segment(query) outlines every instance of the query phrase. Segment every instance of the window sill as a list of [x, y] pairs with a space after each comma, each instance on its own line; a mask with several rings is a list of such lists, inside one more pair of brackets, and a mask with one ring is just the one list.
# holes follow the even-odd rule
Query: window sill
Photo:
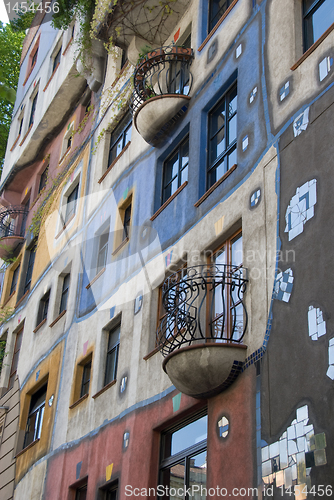
[[129, 141], [119, 154], [113, 161], [107, 169], [106, 171], [101, 177], [98, 181], [99, 184], [104, 180], [107, 175], [111, 170], [120, 158], [125, 152], [127, 150], [131, 143], [131, 141]]
[[115, 256], [125, 245], [129, 240], [129, 237], [126, 237], [118, 247], [112, 252], [112, 256]]
[[187, 186], [188, 182], [189, 181], [185, 181], [164, 203], [155, 213], [150, 219], [152, 221], [164, 210], [183, 189]]
[[219, 180], [214, 183], [194, 205], [197, 209], [201, 203], [205, 201], [208, 196], [228, 177], [237, 167], [237, 164], [234, 164]]
[[24, 87], [27, 82], [36, 64], [36, 61], [35, 64], [33, 64], [30, 68], [28, 73], [23, 83], [23, 85]]
[[147, 354], [147, 355], [143, 357], [143, 360], [147, 361], [150, 358], [155, 354], [160, 351], [160, 347], [156, 347], [151, 351]]
[[16, 288], [9, 296], [1, 307], [2, 308], [4, 308], [6, 305], [15, 294], [16, 292]]
[[239, 0], [234, 0], [213, 28], [199, 47], [198, 50], [199, 53], [204, 47], [207, 43], [212, 37], [233, 8], [236, 4], [238, 1]]
[[115, 379], [109, 383], [102, 388], [102, 389], [92, 396], [93, 399], [97, 398], [100, 395], [111, 387], [116, 384], [117, 380]]
[[334, 29], [334, 22], [320, 37], [297, 61], [290, 69], [293, 71], [311, 54]]
[[83, 401], [88, 398], [89, 394], [88, 392], [86, 395], [85, 393], [85, 395], [81, 397], [71, 405], [70, 404], [69, 409], [73, 409], [74, 408], [78, 405]]
[[90, 281], [86, 287], [86, 289], [89, 289], [101, 275], [105, 272], [106, 268], [104, 268], [106, 267], [102, 268], [100, 272]]
[[33, 331], [33, 333], [36, 333], [46, 322], [46, 318], [42, 320], [36, 327]]
[[24, 294], [18, 301], [14, 307], [15, 307], [15, 309], [20, 305], [27, 296], [29, 294], [30, 290], [31, 289], [27, 290]]
[[67, 148], [67, 149], [61, 158], [60, 157], [59, 164], [61, 164], [71, 149], [71, 146]]
[[15, 140], [10, 150], [11, 153], [14, 149], [21, 136], [21, 134], [19, 134]]
[[33, 122], [29, 127], [27, 131], [19, 145], [20, 146], [22, 146], [25, 140], [33, 126]]
[[60, 64], [61, 63], [58, 63], [47, 83], [43, 90], [44, 93], [46, 91], [54, 76]]
[[58, 239], [68, 226], [70, 223], [74, 218], [76, 214], [72, 214], [71, 216], [66, 222], [63, 226], [61, 230], [59, 232], [55, 237], [55, 239]]
[[39, 438], [35, 440], [31, 443], [18, 453], [16, 454], [15, 458], [17, 458], [24, 454], [25, 452], [35, 446], [40, 440], [40, 438]]
[[49, 326], [51, 328], [66, 314], [66, 310], [65, 310], [61, 312], [58, 316]]
[[73, 41], [73, 36], [69, 41], [67, 45], [62, 54], [64, 56], [68, 50], [71, 45], [72, 45]]

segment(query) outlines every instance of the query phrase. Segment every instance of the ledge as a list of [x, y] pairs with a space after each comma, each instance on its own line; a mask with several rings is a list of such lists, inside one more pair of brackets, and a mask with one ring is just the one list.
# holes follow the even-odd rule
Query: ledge
[[55, 239], [58, 239], [68, 226], [69, 224], [74, 218], [76, 214], [75, 213], [71, 215], [71, 216], [66, 222], [63, 226], [61, 230], [59, 232], [55, 237]]
[[67, 44], [63, 52], [62, 53], [63, 57], [65, 55], [71, 45], [72, 45], [73, 41], [73, 37], [71, 37], [71, 38]]
[[200, 52], [202, 50], [207, 43], [212, 37], [233, 8], [236, 4], [238, 1], [239, 0], [234, 0], [222, 16], [218, 21], [214, 27], [207, 36], [200, 46], [199, 45], [198, 52]]
[[293, 71], [314, 51], [330, 33], [334, 28], [334, 22], [319, 38], [299, 59], [297, 61], [290, 69]]
[[29, 294], [30, 290], [31, 289], [27, 290], [24, 294], [18, 301], [14, 307], [15, 307], [15, 309], [20, 305], [27, 296]]
[[219, 180], [214, 183], [194, 205], [197, 208], [201, 203], [205, 201], [205, 200], [221, 183], [237, 168], [237, 164], [234, 164]]
[[188, 182], [189, 181], [185, 181], [164, 203], [155, 213], [150, 219], [152, 221], [164, 210], [179, 193], [187, 186]]
[[46, 322], [46, 318], [44, 318], [36, 327], [33, 331], [33, 333], [36, 333]]
[[25, 85], [29, 78], [35, 66], [37, 61], [35, 61], [35, 63], [30, 67], [28, 72], [22, 85], [25, 86]]
[[67, 148], [67, 149], [61, 158], [60, 157], [59, 164], [61, 164], [71, 149], [71, 146]]
[[54, 75], [56, 72], [60, 64], [61, 63], [58, 63], [55, 68], [52, 74], [43, 90], [44, 93], [47, 89], [54, 76]]
[[112, 256], [116, 255], [118, 252], [118, 251], [122, 249], [129, 240], [129, 237], [126, 237], [116, 249], [112, 252]]
[[102, 389], [92, 396], [93, 399], [97, 398], [100, 395], [111, 387], [116, 384], [117, 380], [115, 379], [109, 383], [102, 388]]
[[10, 150], [11, 153], [14, 149], [18, 141], [21, 136], [21, 134], [19, 134], [15, 140]]
[[40, 438], [39, 438], [35, 440], [22, 450], [15, 455], [15, 458], [17, 458], [23, 454], [25, 452], [37, 444], [40, 440]]
[[78, 405], [83, 401], [88, 398], [89, 394], [88, 393], [86, 394], [85, 395], [81, 397], [71, 405], [70, 404], [69, 409], [73, 409], [74, 408]]
[[16, 292], [16, 288], [9, 296], [6, 300], [1, 307], [1, 309], [6, 306], [6, 305], [15, 294]]
[[129, 141], [119, 154], [113, 161], [107, 169], [106, 171], [101, 177], [98, 181], [99, 185], [101, 183], [113, 167], [119, 159], [125, 152], [127, 150], [131, 143], [131, 141]]
[[30, 131], [33, 126], [33, 124], [32, 122], [28, 129], [22, 140], [19, 145], [20, 147], [23, 144]]
[[143, 357], [143, 361], [144, 359], [145, 361], [152, 357], [155, 354], [160, 351], [160, 347], [158, 346], [156, 347], [146, 355]]
[[48, 326], [52, 328], [61, 318], [62, 317], [65, 315], [66, 311], [66, 308], [65, 310], [61, 312], [55, 320], [50, 324], [48, 324], [50, 325]]
[[104, 268], [102, 268], [100, 272], [90, 281], [86, 287], [86, 289], [89, 289], [98, 278], [105, 272], [106, 268], [105, 266]]

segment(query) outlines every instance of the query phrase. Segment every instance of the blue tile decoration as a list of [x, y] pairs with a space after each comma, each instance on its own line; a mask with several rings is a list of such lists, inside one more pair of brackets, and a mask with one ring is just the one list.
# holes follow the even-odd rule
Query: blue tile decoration
[[289, 95], [290, 89], [289, 81], [287, 81], [283, 87], [282, 86], [279, 93], [280, 95], [280, 101], [282, 101]]
[[236, 49], [236, 58], [239, 58], [242, 53], [242, 44], [239, 44]]
[[181, 402], [181, 393], [179, 393], [175, 396], [174, 396], [172, 400], [173, 404], [173, 412], [175, 412], [179, 410]]
[[115, 312], [115, 306], [113, 306], [110, 310], [110, 318], [111, 320], [114, 316]]
[[296, 137], [306, 130], [309, 122], [309, 107], [307, 107], [304, 111], [304, 112], [297, 116], [298, 117], [294, 120], [293, 125], [294, 137]]
[[36, 373], [36, 382], [38, 379], [40, 374], [40, 370], [39, 369]]
[[143, 301], [143, 296], [142, 292], [135, 298], [134, 305], [134, 314], [136, 315], [141, 309]]
[[76, 479], [77, 481], [80, 477], [81, 469], [82, 465], [82, 461], [81, 461], [77, 463], [76, 468]]
[[274, 298], [285, 302], [289, 302], [291, 296], [293, 285], [294, 278], [292, 270], [290, 268], [282, 272], [278, 273], [275, 280], [274, 289]]
[[320, 337], [326, 334], [326, 323], [323, 318], [323, 313], [320, 308], [316, 308], [311, 305], [308, 311], [308, 323], [309, 335], [312, 340], [316, 341]]
[[314, 206], [316, 205], [317, 199], [316, 189], [317, 183], [316, 179], [312, 179], [296, 189], [296, 194], [291, 199], [286, 211], [285, 218], [286, 221], [285, 232], [288, 232], [289, 240], [290, 241], [303, 232], [305, 223], [314, 216]]
[[258, 205], [259, 201], [260, 203], [261, 195], [261, 191], [262, 190], [258, 189], [252, 193], [250, 200], [250, 204], [251, 208], [253, 208]]
[[127, 386], [127, 382], [128, 378], [127, 376], [123, 376], [121, 380], [120, 387], [120, 392], [123, 393], [125, 392]]
[[331, 68], [333, 64], [333, 58], [328, 56], [327, 55], [319, 64], [319, 77], [320, 81], [322, 81], [327, 77], [330, 72]]
[[229, 421], [227, 417], [225, 415], [218, 420], [217, 425], [218, 425], [219, 437], [225, 439], [227, 436], [229, 432]]
[[129, 431], [125, 431], [123, 435], [123, 450], [126, 450], [127, 449], [129, 445], [129, 441], [130, 435]]
[[257, 95], [257, 91], [258, 91], [257, 87], [258, 86], [254, 87], [250, 95], [249, 99], [249, 103], [252, 104], [255, 99], [256, 95]]
[[248, 148], [249, 142], [248, 135], [247, 135], [243, 138], [242, 143], [242, 150], [244, 151]]

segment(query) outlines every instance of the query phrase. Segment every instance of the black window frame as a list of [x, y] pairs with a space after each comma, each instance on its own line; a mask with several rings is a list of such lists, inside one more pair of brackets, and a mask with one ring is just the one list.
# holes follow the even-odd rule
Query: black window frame
[[37, 91], [32, 101], [31, 109], [30, 113], [29, 124], [29, 128], [33, 125], [34, 121], [36, 108], [38, 95], [38, 93]]
[[54, 57], [53, 60], [52, 73], [54, 73], [60, 63], [61, 58], [62, 46], [61, 46], [57, 52], [56, 52]]
[[85, 484], [80, 487], [79, 487], [75, 490], [76, 492], [75, 496], [75, 500], [86, 500], [87, 496], [87, 483], [85, 483]]
[[16, 334], [15, 342], [12, 360], [11, 362], [10, 377], [9, 375], [8, 389], [10, 389], [13, 387], [17, 371], [17, 369], [19, 358], [20, 351], [22, 343], [23, 334], [24, 328], [22, 327]]
[[315, 39], [314, 36], [313, 29], [312, 25], [313, 17], [318, 10], [328, 1], [328, 5], [332, 0], [313, 0], [310, 5], [306, 5], [310, 3], [306, 0], [303, 0], [302, 8], [303, 12], [303, 34], [304, 52], [306, 52], [322, 35], [329, 27], [332, 23], [323, 31], [319, 37]]
[[92, 364], [92, 359], [90, 358], [83, 366], [82, 377], [81, 381], [80, 394], [80, 398], [88, 394], [89, 394], [91, 376]]
[[64, 221], [64, 225], [66, 225], [72, 216], [74, 216], [76, 212], [77, 202], [78, 202], [79, 190], [79, 181], [71, 190], [66, 198], [65, 207]]
[[[207, 190], [211, 187], [229, 171], [237, 161], [237, 157], [235, 163], [230, 165], [229, 158], [234, 152], [237, 156], [238, 126], [237, 121], [237, 103], [236, 108], [229, 116], [229, 104], [233, 101], [234, 97], [238, 98], [237, 85], [237, 81], [235, 81], [218, 101], [211, 109], [208, 113], [208, 130], [207, 163]], [[211, 158], [213, 150], [213, 141], [224, 128], [224, 134], [225, 148], [220, 154], [215, 156], [214, 159]], [[213, 128], [212, 122], [215, 114], [222, 106], [224, 107], [225, 117], [224, 126]], [[236, 116], [236, 132], [235, 139], [229, 144], [229, 125], [232, 121]], [[223, 165], [224, 169], [223, 174], [216, 178], [217, 169]], [[231, 99], [231, 98], [235, 92], [235, 96]], [[214, 173], [214, 180], [212, 179]]]
[[[104, 378], [104, 387], [115, 380], [116, 380], [118, 364], [119, 348], [120, 342], [121, 324], [119, 324], [108, 331], [108, 339], [106, 360]], [[110, 367], [113, 367], [111, 371]]]
[[[32, 443], [38, 439], [40, 439], [42, 428], [44, 416], [44, 412], [47, 392], [47, 383], [35, 392], [31, 397], [25, 432], [23, 448], [24, 449]], [[29, 429], [30, 423], [33, 418], [37, 419], [37, 426], [34, 422], [32, 433]], [[40, 403], [38, 401], [41, 399]]]
[[[210, 33], [214, 27], [215, 27], [219, 20], [224, 14], [230, 6], [234, 0], [225, 0], [223, 6], [219, 8], [219, 0], [210, 0], [209, 5], [208, 26], [208, 33]], [[214, 13], [214, 10], [215, 6], [216, 8]]]
[[132, 199], [131, 201], [126, 207], [124, 210], [123, 219], [123, 242], [126, 238], [127, 240], [130, 236], [130, 230], [132, 214]]
[[16, 292], [18, 281], [18, 279], [20, 271], [20, 264], [14, 269], [12, 277], [11, 285], [9, 293], [9, 295], [10, 297], [15, 290]]
[[59, 310], [59, 314], [63, 313], [62, 312], [67, 310], [67, 306], [69, 290], [70, 282], [70, 273], [68, 273], [63, 276], [62, 290], [61, 294]]
[[49, 289], [43, 296], [40, 301], [39, 306], [37, 320], [37, 326], [43, 321], [47, 319], [48, 309], [49, 308], [50, 296], [51, 289]]
[[[163, 165], [163, 174], [162, 179], [163, 183], [162, 190], [162, 204], [164, 204], [181, 186], [184, 182], [188, 181], [189, 151], [189, 133], [177, 146], [168, 157], [164, 160]], [[168, 166], [170, 165], [173, 159], [178, 154], [178, 169], [177, 173], [171, 180], [167, 180], [166, 178]], [[188, 143], [188, 160], [185, 165], [182, 165], [182, 148]], [[170, 194], [165, 194], [168, 193], [167, 189], [171, 186], [173, 182], [177, 177], [177, 185], [176, 189], [172, 191], [172, 187]], [[183, 173], [186, 169], [186, 179], [183, 179]]]
[[109, 238], [109, 233], [110, 227], [108, 226], [106, 230], [101, 233], [98, 237], [97, 259], [96, 262], [96, 275], [106, 267], [108, 254]]
[[[202, 418], [206, 416], [206, 421], [208, 422], [207, 410], [206, 409], [184, 420], [178, 424], [163, 432], [161, 436], [161, 449], [160, 456], [159, 479], [159, 484], [167, 487], [171, 488], [171, 482], [166, 483], [166, 480], [163, 473], [169, 470], [174, 466], [181, 465], [183, 461], [185, 475], [182, 487], [186, 489], [190, 487], [189, 480], [190, 482], [190, 475], [191, 459], [196, 456], [207, 451], [207, 444], [208, 430], [206, 430], [206, 438], [199, 442], [185, 448], [173, 455], [171, 453], [172, 434], [184, 428]], [[157, 498], [165, 498], [165, 494], [161, 496]]]
[[[132, 114], [128, 111], [120, 121], [111, 134], [110, 141], [108, 157], [108, 163], [107, 168], [118, 158], [123, 150], [127, 144], [131, 142], [132, 122]], [[117, 150], [118, 144], [121, 144], [121, 149], [117, 155]], [[130, 137], [128, 133], [131, 128]]]
[[38, 191], [38, 195], [46, 186], [48, 177], [48, 166], [46, 166], [46, 167], [41, 174], [40, 179]]
[[25, 278], [23, 291], [23, 295], [29, 291], [30, 289], [35, 260], [36, 252], [36, 244], [35, 244], [26, 251], [29, 252], [29, 253], [26, 271], [25, 274]]

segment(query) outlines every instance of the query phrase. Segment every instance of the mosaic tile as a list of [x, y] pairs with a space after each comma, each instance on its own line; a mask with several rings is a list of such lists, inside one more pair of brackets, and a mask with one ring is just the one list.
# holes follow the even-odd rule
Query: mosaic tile
[[285, 271], [277, 274], [274, 286], [274, 290], [273, 295], [275, 299], [280, 300], [285, 302], [289, 302], [293, 286], [293, 273], [290, 268]]
[[172, 398], [173, 408], [173, 412], [175, 412], [179, 410], [181, 402], [181, 393], [178, 393], [177, 395]]
[[80, 478], [82, 463], [82, 461], [81, 461], [77, 463], [76, 466], [76, 479], [78, 480]]
[[134, 314], [137, 314], [141, 309], [143, 301], [143, 295], [141, 294], [135, 298], [134, 307]]
[[288, 80], [282, 88], [281, 86], [280, 93], [280, 101], [282, 101], [286, 98], [290, 91], [290, 87], [289, 82]]
[[106, 480], [107, 482], [111, 479], [113, 467], [113, 463], [109, 465], [106, 468]]
[[319, 77], [320, 81], [323, 81], [328, 75], [331, 69], [333, 63], [333, 59], [331, 57], [327, 56], [319, 63]]
[[243, 138], [242, 143], [242, 149], [244, 152], [247, 148], [249, 143], [248, 135], [247, 135]]
[[239, 58], [242, 53], [242, 44], [241, 45], [240, 43], [236, 49], [236, 58]]
[[123, 438], [123, 449], [125, 450], [127, 449], [129, 445], [129, 440], [130, 434], [127, 430], [125, 433], [124, 431]]
[[296, 189], [296, 194], [291, 199], [286, 211], [285, 217], [286, 223], [285, 232], [288, 232], [290, 241], [303, 232], [305, 223], [314, 216], [314, 206], [317, 200], [316, 195], [316, 180], [309, 181], [302, 186]]
[[293, 123], [293, 127], [294, 137], [298, 136], [299, 135], [304, 131], [306, 130], [309, 122], [309, 107], [295, 119]]
[[323, 318], [323, 314], [321, 308], [314, 308], [313, 306], [309, 306], [308, 317], [309, 336], [314, 340], [317, 340], [321, 336], [326, 334], [326, 323]]
[[296, 413], [297, 421], [298, 422], [305, 421], [303, 420], [308, 419], [308, 408], [306, 405], [302, 407], [297, 409]]
[[289, 468], [284, 469], [284, 483], [285, 489], [286, 489], [292, 486], [292, 467], [287, 467]]
[[324, 449], [326, 446], [326, 438], [325, 433], [320, 433], [315, 435], [315, 446], [316, 450]]
[[314, 455], [315, 465], [318, 466], [324, 465], [327, 463], [326, 454], [325, 450], [323, 449], [321, 450], [316, 450], [314, 451]]
[[327, 370], [326, 374], [330, 379], [334, 380], [334, 366], [332, 365], [330, 365]]
[[218, 422], [217, 424], [219, 428], [219, 436], [223, 438], [227, 437], [227, 436], [229, 432], [229, 421], [224, 415]]
[[250, 95], [249, 100], [250, 104], [254, 101], [257, 93], [257, 87], [254, 87]]
[[261, 190], [259, 189], [252, 193], [250, 200], [250, 203], [251, 207], [255, 207], [259, 202], [261, 197]]

